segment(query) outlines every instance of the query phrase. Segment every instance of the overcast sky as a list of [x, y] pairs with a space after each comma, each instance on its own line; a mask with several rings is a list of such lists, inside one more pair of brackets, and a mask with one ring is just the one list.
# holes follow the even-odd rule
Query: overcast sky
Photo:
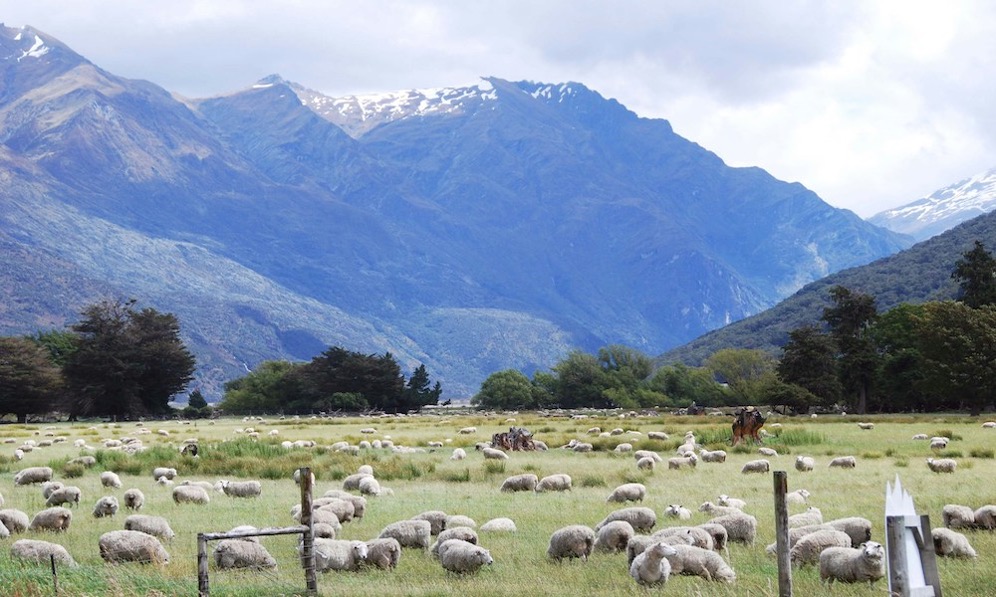
[[984, 1], [731, 1], [457, 0], [254, 0], [0, 0], [0, 16], [8, 26], [31, 25], [57, 38], [99, 66], [117, 75], [148, 80], [190, 98], [236, 91], [271, 73], [333, 96], [405, 89], [472, 85], [480, 75], [552, 83], [577, 81], [646, 117], [668, 119], [677, 133], [720, 155], [731, 166], [760, 166], [781, 180], [801, 182], [831, 204], [868, 216], [909, 202], [996, 165], [996, 3]]

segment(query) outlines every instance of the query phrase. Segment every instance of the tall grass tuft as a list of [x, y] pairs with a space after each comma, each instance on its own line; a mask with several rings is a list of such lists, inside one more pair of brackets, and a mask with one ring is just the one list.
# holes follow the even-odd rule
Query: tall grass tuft
[[586, 475], [581, 478], [579, 485], [582, 487], [606, 487], [607, 484], [604, 478], [599, 476], [593, 475]]
[[498, 460], [489, 460], [485, 461], [483, 469], [485, 473], [490, 475], [499, 474], [504, 474], [506, 469], [504, 461]]
[[971, 457], [975, 458], [988, 459], [992, 459], [996, 457], [996, 453], [993, 449], [973, 448], [969, 453]]
[[771, 442], [787, 446], [807, 446], [823, 444], [827, 441], [826, 436], [820, 433], [816, 433], [805, 429], [783, 429], [781, 433], [778, 435], [777, 442]]
[[441, 476], [444, 481], [451, 482], [457, 482], [461, 483], [470, 482], [471, 476], [469, 468], [465, 468], [458, 471], [452, 471], [444, 473]]

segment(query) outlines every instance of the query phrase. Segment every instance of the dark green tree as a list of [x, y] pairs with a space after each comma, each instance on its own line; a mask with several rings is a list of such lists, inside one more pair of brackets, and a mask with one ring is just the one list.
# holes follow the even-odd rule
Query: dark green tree
[[183, 415], [187, 418], [205, 418], [211, 416], [211, 408], [201, 392], [197, 388], [189, 394], [187, 406], [183, 410]]
[[294, 399], [290, 405], [291, 409], [301, 413], [311, 410], [361, 410], [365, 408], [373, 408], [390, 412], [400, 412], [406, 410], [403, 400], [405, 381], [398, 364], [389, 352], [382, 355], [367, 355], [347, 350], [341, 347], [331, 347], [296, 371], [292, 377]]
[[217, 407], [230, 414], [269, 413], [281, 412], [292, 400], [289, 378], [291, 373], [304, 365], [281, 361], [264, 361], [245, 376], [226, 382], [223, 397]]
[[672, 365], [664, 366], [657, 370], [650, 380], [648, 385], [666, 396], [668, 405], [684, 407], [690, 406], [693, 402], [700, 406], [714, 406], [733, 405], [736, 401], [728, 390], [716, 381], [712, 371], [703, 367], [692, 368], [682, 363], [677, 363]]
[[41, 332], [29, 337], [33, 341], [40, 346], [44, 347], [49, 353], [51, 362], [60, 368], [65, 364], [69, 357], [78, 348], [78, 336], [70, 331], [51, 330], [46, 332]]
[[59, 369], [51, 362], [49, 351], [29, 339], [3, 336], [0, 340], [0, 414], [14, 413], [19, 423], [25, 423], [28, 414], [46, 414], [52, 411], [56, 405], [62, 385]]
[[[831, 406], [840, 400], [842, 390], [837, 369], [837, 348], [832, 337], [825, 333], [815, 326], [804, 326], [790, 332], [788, 343], [784, 346], [782, 358], [777, 366], [777, 373], [782, 382], [798, 386], [806, 390], [813, 400], [812, 406]], [[798, 394], [784, 393], [797, 402]]]
[[741, 404], [759, 404], [764, 402], [764, 389], [774, 381], [776, 364], [775, 359], [765, 351], [754, 349], [721, 349], [709, 357], [705, 364], [717, 377], [726, 382], [734, 395]]
[[538, 406], [536, 401], [537, 393], [531, 381], [520, 371], [513, 369], [508, 369], [491, 374], [483, 383], [479, 391], [471, 398], [471, 404], [484, 408], [502, 410], [530, 409]]
[[437, 381], [434, 385], [430, 387], [431, 381], [424, 364], [420, 364], [411, 375], [404, 389], [401, 400], [403, 409], [408, 410], [420, 410], [423, 406], [438, 404], [438, 400], [442, 392], [441, 384]]
[[609, 386], [609, 381], [605, 371], [596, 357], [578, 350], [570, 352], [565, 359], [556, 364], [553, 369], [557, 379], [553, 395], [554, 403], [563, 408], [589, 407], [598, 408], [609, 408], [613, 406], [610, 399], [605, 396], [604, 392]]
[[959, 280], [960, 290], [958, 300], [973, 308], [996, 304], [996, 259], [985, 248], [984, 244], [980, 241], [976, 240], [972, 249], [964, 253], [962, 258], [957, 261], [951, 277]]
[[937, 401], [931, 399], [925, 387], [925, 368], [920, 350], [919, 325], [923, 318], [923, 306], [904, 303], [880, 315], [870, 329], [870, 333], [881, 359], [876, 386], [883, 397], [880, 407], [888, 411], [924, 411], [933, 409]]
[[822, 319], [828, 324], [831, 335], [835, 341], [839, 350], [838, 363], [842, 388], [856, 399], [849, 405], [854, 413], [863, 414], [867, 412], [868, 399], [879, 364], [878, 354], [868, 331], [876, 319], [877, 313], [874, 297], [863, 293], [853, 291], [843, 286], [836, 286], [830, 290], [833, 306], [825, 308]]

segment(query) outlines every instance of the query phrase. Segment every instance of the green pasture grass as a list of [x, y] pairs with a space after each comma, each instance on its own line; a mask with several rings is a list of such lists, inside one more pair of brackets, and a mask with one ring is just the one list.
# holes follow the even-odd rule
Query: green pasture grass
[[[12, 474], [24, 466], [53, 465], [57, 480], [80, 487], [84, 498], [67, 533], [26, 533], [0, 542], [0, 593], [7, 595], [53, 595], [49, 567], [24, 565], [8, 558], [9, 544], [21, 536], [63, 543], [81, 567], [59, 570], [60, 595], [196, 595], [196, 533], [219, 532], [243, 524], [277, 527], [293, 525], [289, 510], [300, 501], [300, 491], [290, 478], [296, 467], [310, 466], [316, 475], [315, 497], [341, 485], [341, 479], [367, 463], [392, 495], [369, 499], [366, 517], [343, 525], [342, 538], [368, 540], [389, 523], [432, 509], [470, 516], [480, 524], [499, 515], [514, 519], [519, 531], [512, 534], [481, 534], [480, 542], [491, 551], [495, 564], [465, 578], [444, 571], [428, 553], [406, 549], [397, 570], [321, 574], [318, 580], [321, 595], [645, 595], [659, 592], [640, 587], [628, 576], [624, 554], [595, 554], [587, 561], [551, 562], [545, 555], [550, 533], [567, 524], [594, 525], [620, 505], [605, 502], [613, 487], [626, 482], [641, 482], [649, 489], [644, 504], [659, 513], [658, 527], [674, 523], [661, 516], [668, 504], [679, 503], [693, 511], [693, 525], [709, 519], [697, 506], [724, 493], [746, 500], [759, 525], [755, 546], [731, 545], [729, 557], [739, 579], [729, 587], [692, 577], [673, 577], [660, 592], [685, 596], [763, 596], [777, 594], [777, 566], [763, 548], [774, 541], [773, 475], [741, 475], [743, 463], [759, 457], [756, 445], [729, 448], [728, 419], [716, 417], [627, 417], [593, 411], [587, 420], [540, 416], [532, 413], [445, 415], [383, 419], [359, 418], [246, 421], [234, 419], [192, 423], [148, 422], [149, 429], [166, 429], [170, 436], [140, 435], [149, 449], [133, 456], [101, 448], [101, 439], [134, 436], [138, 424], [57, 424], [54, 431], [69, 441], [31, 452], [19, 463], [8, 458], [17, 444], [5, 444], [0, 467], [0, 491], [7, 507], [33, 514], [45, 507], [39, 487], [13, 487]], [[765, 441], [781, 455], [769, 458], [773, 470], [787, 470], [789, 490], [807, 488], [826, 519], [862, 515], [873, 522], [873, 539], [884, 543], [884, 489], [898, 475], [917, 506], [938, 527], [941, 508], [950, 502], [976, 507], [996, 501], [986, 480], [996, 473], [992, 447], [995, 430], [981, 428], [978, 420], [951, 415], [916, 417], [861, 417], [876, 423], [874, 430], [859, 430], [854, 415], [811, 418], [777, 417], [782, 426]], [[131, 486], [143, 490], [147, 500], [142, 512], [167, 517], [178, 536], [166, 546], [172, 560], [166, 566], [107, 565], [98, 557], [97, 542], [102, 533], [124, 527], [125, 510], [113, 518], [94, 519], [90, 512], [99, 495], [121, 495]], [[294, 535], [261, 539], [280, 564], [276, 572], [210, 571], [212, 595], [288, 595], [304, 592], [304, 575], [297, 561]], [[260, 479], [264, 489], [260, 499], [236, 499], [212, 492], [210, 503], [202, 506], [173, 504], [170, 487], [157, 486], [150, 473], [155, 466], [177, 467], [181, 480]], [[945, 594], [986, 595], [996, 579], [994, 533], [966, 532], [981, 557], [974, 562], [940, 559], [939, 570]], [[656, 449], [667, 459], [689, 429], [706, 445], [728, 450], [726, 463], [699, 463], [695, 469], [640, 471], [632, 454], [611, 452], [613, 445], [628, 441], [637, 449]], [[552, 447], [547, 453], [512, 453], [508, 461], [488, 461], [472, 447], [513, 424], [526, 426]], [[948, 476], [929, 472], [924, 459], [935, 456], [926, 443], [910, 437], [940, 429], [952, 432], [960, 452], [958, 471]], [[541, 476], [565, 472], [574, 478], [574, 490], [566, 493], [499, 493], [504, 477], [526, 472]], [[832, 592], [820, 584], [816, 568], [794, 570], [793, 583], [796, 594], [848, 596], [881, 593], [887, 585], [835, 585]], [[387, 436], [398, 445], [427, 447], [424, 453], [399, 455], [387, 450], [362, 450], [358, 457], [327, 449], [335, 441], [383, 439]], [[602, 450], [586, 454], [557, 449], [572, 439], [592, 441], [586, 430], [624, 428], [625, 434], [598, 439]], [[71, 444], [79, 437], [95, 448], [96, 465], [71, 478], [64, 475], [65, 462], [84, 453]], [[3, 425], [0, 436], [38, 440], [46, 430], [41, 426]], [[814, 472], [797, 473], [789, 450], [816, 458]], [[117, 470], [125, 486], [119, 489], [101, 488], [98, 475], [104, 470]], [[835, 455], [854, 455], [859, 461], [855, 470], [826, 468]], [[184, 438], [198, 438], [202, 456], [195, 459], [179, 455]], [[285, 449], [281, 441], [315, 440], [320, 448]], [[648, 440], [647, 431], [667, 431], [671, 440]], [[465, 461], [449, 460], [455, 446], [468, 450]], [[247, 426], [263, 433], [257, 442], [244, 436]], [[476, 434], [460, 436], [458, 429], [476, 425]], [[429, 441], [443, 441], [445, 448], [427, 449]], [[363, 427], [375, 427], [377, 434], [359, 434]]]

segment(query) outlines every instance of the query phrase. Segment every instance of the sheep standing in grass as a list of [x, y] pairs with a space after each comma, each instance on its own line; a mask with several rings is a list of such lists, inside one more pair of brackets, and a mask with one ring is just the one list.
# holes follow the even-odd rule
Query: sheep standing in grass
[[628, 522], [621, 520], [617, 520], [608, 523], [600, 528], [597, 532], [597, 536], [594, 548], [599, 551], [608, 552], [615, 552], [625, 550], [629, 541], [635, 534], [633, 527]]
[[14, 542], [11, 547], [11, 557], [23, 560], [36, 564], [49, 565], [53, 557], [57, 564], [67, 567], [78, 567], [77, 563], [62, 545], [40, 540], [21, 539]]
[[102, 496], [96, 503], [93, 509], [93, 516], [98, 518], [103, 517], [113, 517], [117, 512], [119, 508], [119, 504], [117, 498], [114, 496]]
[[314, 550], [316, 570], [321, 572], [332, 571], [356, 571], [367, 557], [368, 551], [366, 543], [359, 541], [324, 539], [315, 539], [314, 544]]
[[952, 459], [939, 459], [927, 458], [926, 461], [929, 469], [936, 473], [954, 473], [957, 467], [957, 462]]
[[720, 516], [711, 519], [709, 522], [722, 525], [727, 530], [729, 541], [738, 542], [748, 545], [753, 545], [755, 541], [757, 529], [757, 521], [754, 516], [739, 512], [739, 513]]
[[626, 483], [615, 488], [605, 501], [610, 502], [616, 502], [641, 501], [645, 498], [647, 490], [646, 486], [640, 483]]
[[482, 451], [483, 455], [485, 459], [508, 460], [508, 455], [504, 452], [500, 450], [493, 448], [489, 447], [485, 447]]
[[11, 533], [21, 533], [27, 530], [29, 523], [29, 518], [27, 514], [17, 509], [4, 509], [0, 511], [0, 523]]
[[668, 468], [672, 470], [680, 469], [684, 467], [695, 468], [697, 463], [698, 459], [694, 453], [691, 453], [684, 457], [673, 457], [668, 460]]
[[500, 487], [500, 491], [505, 492], [535, 491], [538, 479], [535, 474], [528, 473], [513, 476], [506, 478]]
[[455, 448], [452, 453], [450, 460], [464, 460], [467, 456], [466, 451], [462, 448]]
[[795, 463], [795, 467], [797, 471], [804, 472], [809, 472], [813, 471], [815, 464], [815, 460], [811, 457], [801, 455], [796, 457]]
[[153, 479], [157, 481], [161, 478], [164, 478], [168, 480], [173, 480], [177, 475], [177, 471], [175, 468], [159, 467], [154, 468], [152, 473]]
[[664, 510], [664, 515], [673, 518], [681, 520], [689, 520], [691, 517], [691, 511], [679, 504], [671, 504]]
[[66, 508], [60, 507], [52, 507], [41, 511], [35, 514], [28, 526], [28, 531], [45, 531], [62, 532], [68, 530], [72, 520], [72, 512]]
[[734, 571], [717, 552], [689, 545], [672, 545], [675, 554], [667, 556], [671, 569], [671, 574], [678, 574], [699, 576], [711, 581], [732, 583], [737, 579]]
[[996, 529], [996, 505], [984, 505], [974, 511], [974, 517], [975, 527], [980, 529], [991, 530]]
[[122, 486], [122, 482], [117, 474], [111, 471], [105, 471], [100, 474], [100, 479], [102, 486], [110, 488], [119, 488]]
[[596, 532], [609, 523], [615, 521], [620, 520], [628, 522], [636, 532], [650, 532], [656, 524], [656, 514], [653, 509], [646, 507], [630, 507], [616, 510], [607, 515], [603, 520], [593, 528]]
[[827, 468], [856, 468], [856, 460], [854, 456], [843, 456], [832, 459]]
[[547, 554], [549, 558], [560, 561], [564, 558], [579, 558], [586, 560], [591, 554], [597, 539], [595, 531], [589, 527], [582, 525], [571, 525], [557, 530], [551, 536], [549, 543]]
[[950, 529], [971, 528], [975, 528], [975, 512], [968, 506], [953, 504], [948, 504], [943, 507], [942, 512], [942, 518], [943, 526]]
[[118, 530], [105, 533], [99, 537], [99, 549], [102, 559], [110, 563], [130, 562], [167, 564], [169, 560], [169, 554], [157, 538], [151, 535], [139, 531], [127, 530]]
[[656, 461], [650, 457], [644, 457], [639, 459], [636, 464], [638, 469], [641, 470], [653, 471], [656, 465]]
[[647, 548], [641, 553], [635, 557], [630, 566], [630, 574], [640, 585], [662, 585], [667, 582], [671, 572], [671, 566], [667, 556], [673, 556], [677, 554], [674, 546], [663, 543], [655, 543]]
[[764, 459], [751, 460], [744, 464], [741, 470], [741, 474], [760, 473], [768, 473], [770, 470], [770, 462]]
[[818, 565], [820, 553], [830, 547], [851, 547], [851, 537], [842, 531], [832, 530], [822, 530], [809, 533], [800, 538], [790, 549], [790, 559], [793, 565], [802, 567], [808, 565]]
[[869, 541], [858, 548], [842, 547], [831, 547], [824, 550], [820, 555], [820, 580], [832, 585], [834, 580], [847, 583], [851, 583], [868, 581], [870, 586], [885, 575], [884, 556], [884, 549], [881, 544]]
[[127, 516], [124, 523], [124, 528], [127, 530], [137, 531], [154, 536], [166, 541], [171, 541], [176, 535], [165, 518], [157, 516], [138, 514]]
[[871, 522], [867, 519], [860, 517], [848, 517], [829, 521], [826, 524], [835, 529], [845, 532], [851, 537], [852, 547], [856, 547], [871, 540]]
[[480, 526], [480, 532], [516, 532], [517, 528], [513, 520], [505, 517], [499, 517], [485, 522], [485, 523]]
[[53, 473], [51, 467], [29, 467], [19, 471], [14, 477], [14, 484], [18, 486], [41, 483], [51, 481]]
[[822, 512], [817, 508], [811, 506], [807, 508], [806, 512], [789, 516], [788, 519], [788, 524], [789, 528], [801, 527], [813, 525], [818, 525], [823, 523]]
[[173, 501], [177, 504], [183, 504], [188, 503], [202, 505], [210, 503], [210, 495], [200, 486], [181, 486], [174, 487], [172, 494]]
[[260, 496], [262, 487], [261, 482], [256, 480], [244, 481], [234, 481], [222, 480], [219, 481], [224, 494], [231, 497], [244, 498], [254, 498]]
[[535, 490], [536, 492], [553, 491], [568, 491], [572, 489], [572, 480], [570, 476], [566, 474], [561, 473], [545, 476], [538, 482]]
[[378, 538], [395, 538], [403, 548], [416, 548], [427, 549], [430, 547], [431, 525], [429, 521], [425, 520], [402, 520], [387, 525], [381, 532]]
[[699, 456], [703, 462], [712, 463], [725, 463], [727, 456], [727, 452], [723, 450], [718, 450], [710, 451], [703, 448], [699, 452]]
[[67, 486], [58, 489], [50, 494], [46, 502], [46, 506], [60, 506], [64, 504], [74, 505], [78, 506], [82, 496], [80, 488], [73, 486]]
[[976, 558], [977, 554], [970, 544], [966, 536], [962, 534], [947, 528], [936, 528], [932, 530], [932, 538], [937, 555], [947, 557], [955, 557]]
[[144, 494], [138, 488], [132, 488], [124, 492], [123, 501], [126, 508], [137, 511], [141, 509], [144, 504]]
[[400, 560], [402, 549], [397, 540], [392, 538], [378, 538], [366, 542], [367, 548], [367, 555], [364, 563], [381, 569], [390, 570], [396, 568]]
[[438, 510], [432, 510], [423, 512], [412, 517], [412, 520], [422, 520], [430, 522], [430, 536], [438, 536], [442, 531], [446, 529], [448, 515], [446, 512]]
[[448, 539], [441, 544], [439, 550], [439, 558], [441, 566], [447, 571], [460, 574], [477, 572], [482, 566], [493, 564], [493, 558], [487, 550], [480, 546], [457, 539]]
[[218, 569], [238, 569], [242, 568], [261, 569], [272, 569], [277, 567], [276, 561], [268, 551], [258, 542], [235, 539], [227, 539], [218, 542], [213, 552], [215, 563]]
[[479, 540], [477, 533], [471, 527], [456, 526], [455, 527], [446, 529], [440, 532], [436, 540], [430, 548], [430, 554], [438, 558], [438, 549], [443, 542], [450, 539], [457, 539], [477, 545]]
[[384, 492], [378, 481], [372, 476], [366, 476], [359, 480], [358, 489], [362, 495], [379, 496]]

